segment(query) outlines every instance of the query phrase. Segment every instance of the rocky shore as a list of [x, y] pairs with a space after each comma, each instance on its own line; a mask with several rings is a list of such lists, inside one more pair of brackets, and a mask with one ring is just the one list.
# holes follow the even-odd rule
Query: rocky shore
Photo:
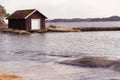
[[13, 74], [6, 73], [0, 72], [0, 80], [23, 80], [21, 77]]
[[16, 30], [5, 28], [0, 28], [0, 32], [3, 33], [8, 33], [21, 34], [30, 34], [30, 32], [23, 30]]
[[69, 27], [57, 25], [50, 25], [45, 28], [47, 29], [41, 30], [31, 30], [33, 31], [19, 30], [9, 29], [7, 25], [8, 24], [1, 24], [0, 27], [0, 32], [3, 33], [8, 33], [21, 34], [26, 34], [37, 33], [50, 32], [77, 32], [90, 31], [119, 31], [120, 29], [120, 27]]
[[71, 27], [59, 26], [55, 25], [51, 25], [47, 27], [48, 31], [53, 32], [77, 32], [82, 31], [80, 29], [70, 28]]
[[8, 33], [19, 34], [23, 34], [23, 35], [27, 34], [28, 35], [32, 33], [40, 33], [47, 32], [47, 30], [34, 30], [30, 31], [22, 30], [17, 30], [5, 28], [0, 28], [0, 33]]
[[47, 27], [48, 31], [55, 32], [77, 32], [90, 31], [119, 31], [120, 29], [120, 27], [68, 27], [55, 25], [51, 25]]

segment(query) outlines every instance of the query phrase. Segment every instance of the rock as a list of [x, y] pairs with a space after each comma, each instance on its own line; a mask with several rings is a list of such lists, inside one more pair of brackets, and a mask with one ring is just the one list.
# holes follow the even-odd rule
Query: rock
[[30, 32], [24, 30], [20, 30], [16, 33], [21, 34], [30, 34]]
[[109, 60], [103, 57], [85, 57], [71, 61], [74, 63], [82, 65], [80, 66], [91, 67], [108, 67], [112, 65], [113, 63], [114, 65], [114, 61], [113, 60]]
[[51, 25], [49, 26], [48, 27], [48, 31], [57, 32], [77, 32], [82, 30], [79, 29], [72, 28], [61, 26]]
[[2, 23], [4, 24], [0, 24], [0, 27], [3, 28], [8, 28], [8, 24]]
[[0, 72], [0, 80], [23, 80], [21, 77], [13, 74], [5, 73]]
[[39, 30], [32, 30], [29, 32], [34, 33], [43, 33], [48, 31], [48, 29], [41, 29]]
[[4, 28], [0, 28], [0, 32], [3, 33], [8, 33], [21, 34], [30, 34], [30, 32], [23, 30], [17, 30]]
[[85, 57], [73, 60], [69, 61], [59, 62], [62, 64], [64, 64], [76, 66], [87, 67], [96, 68], [100, 67], [114, 69], [112, 70], [120, 71], [120, 60], [111, 60], [104, 57], [97, 57], [87, 56], [89, 57]]

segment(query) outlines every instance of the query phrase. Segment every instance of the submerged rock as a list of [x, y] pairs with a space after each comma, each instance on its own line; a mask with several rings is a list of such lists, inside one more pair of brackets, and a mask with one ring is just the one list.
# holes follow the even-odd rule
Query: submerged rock
[[100, 67], [114, 69], [112, 70], [120, 71], [120, 60], [111, 60], [107, 58], [103, 57], [94, 57], [88, 56], [90, 57], [85, 57], [73, 60], [69, 61], [71, 60], [67, 61], [59, 62], [62, 64], [72, 65], [74, 66], [87, 67], [96, 68]]
[[77, 59], [72, 61], [72, 63], [77, 64], [81, 66], [88, 67], [108, 67], [116, 63], [116, 61], [107, 59], [103, 57], [82, 57], [84, 58]]

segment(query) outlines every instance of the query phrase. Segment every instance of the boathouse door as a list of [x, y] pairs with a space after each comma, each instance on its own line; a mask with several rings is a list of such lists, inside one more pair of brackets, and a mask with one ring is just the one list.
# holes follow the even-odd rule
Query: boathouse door
[[41, 26], [40, 19], [31, 19], [31, 29], [34, 30], [40, 29], [40, 24]]

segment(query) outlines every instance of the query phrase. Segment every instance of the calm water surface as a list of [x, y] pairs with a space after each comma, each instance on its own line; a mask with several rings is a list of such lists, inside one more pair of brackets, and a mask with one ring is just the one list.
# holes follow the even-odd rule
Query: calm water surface
[[59, 25], [71, 27], [120, 27], [120, 21], [107, 21], [105, 22], [54, 22], [56, 23], [49, 22], [45, 24], [48, 26], [52, 24], [53, 25]]
[[[105, 80], [116, 79], [120, 80], [120, 77], [119, 72], [110, 69], [96, 68], [91, 69], [91, 68], [78, 67], [67, 65], [60, 64], [56, 63], [62, 61], [76, 58], [86, 56], [105, 56], [111, 58], [119, 58], [120, 60], [120, 31], [101, 31], [97, 32], [80, 32], [60, 33], [55, 33], [57, 32], [52, 33], [48, 32], [49, 33], [42, 33], [40, 34], [34, 33], [30, 35], [24, 35], [4, 34], [0, 34], [0, 71], [14, 73], [26, 78], [25, 80]], [[115, 22], [114, 26], [115, 26], [119, 26], [120, 22]], [[71, 27], [76, 25], [72, 23]], [[66, 23], [62, 25], [68, 24], [66, 26], [71, 23]], [[108, 24], [112, 26], [114, 25], [109, 24], [114, 24], [112, 23]], [[90, 24], [93, 26], [94, 23]], [[85, 23], [83, 24], [87, 24], [89, 23]], [[78, 27], [80, 26], [76, 24]], [[107, 26], [109, 26], [108, 25], [104, 25]], [[64, 57], [67, 56], [69, 57]]]
[[120, 31], [103, 31], [99, 32], [83, 32], [59, 33], [45, 33], [41, 34], [23, 35], [18, 35], [4, 34], [0, 34], [0, 59], [3, 60], [12, 59], [14, 58], [19, 59], [19, 57], [25, 59], [33, 58], [30, 56], [39, 57], [34, 55], [41, 54], [41, 53], [44, 55], [52, 55], [50, 54], [57, 55], [69, 55], [74, 57], [77, 56], [95, 55], [104, 56], [111, 56], [119, 57], [120, 55]]

